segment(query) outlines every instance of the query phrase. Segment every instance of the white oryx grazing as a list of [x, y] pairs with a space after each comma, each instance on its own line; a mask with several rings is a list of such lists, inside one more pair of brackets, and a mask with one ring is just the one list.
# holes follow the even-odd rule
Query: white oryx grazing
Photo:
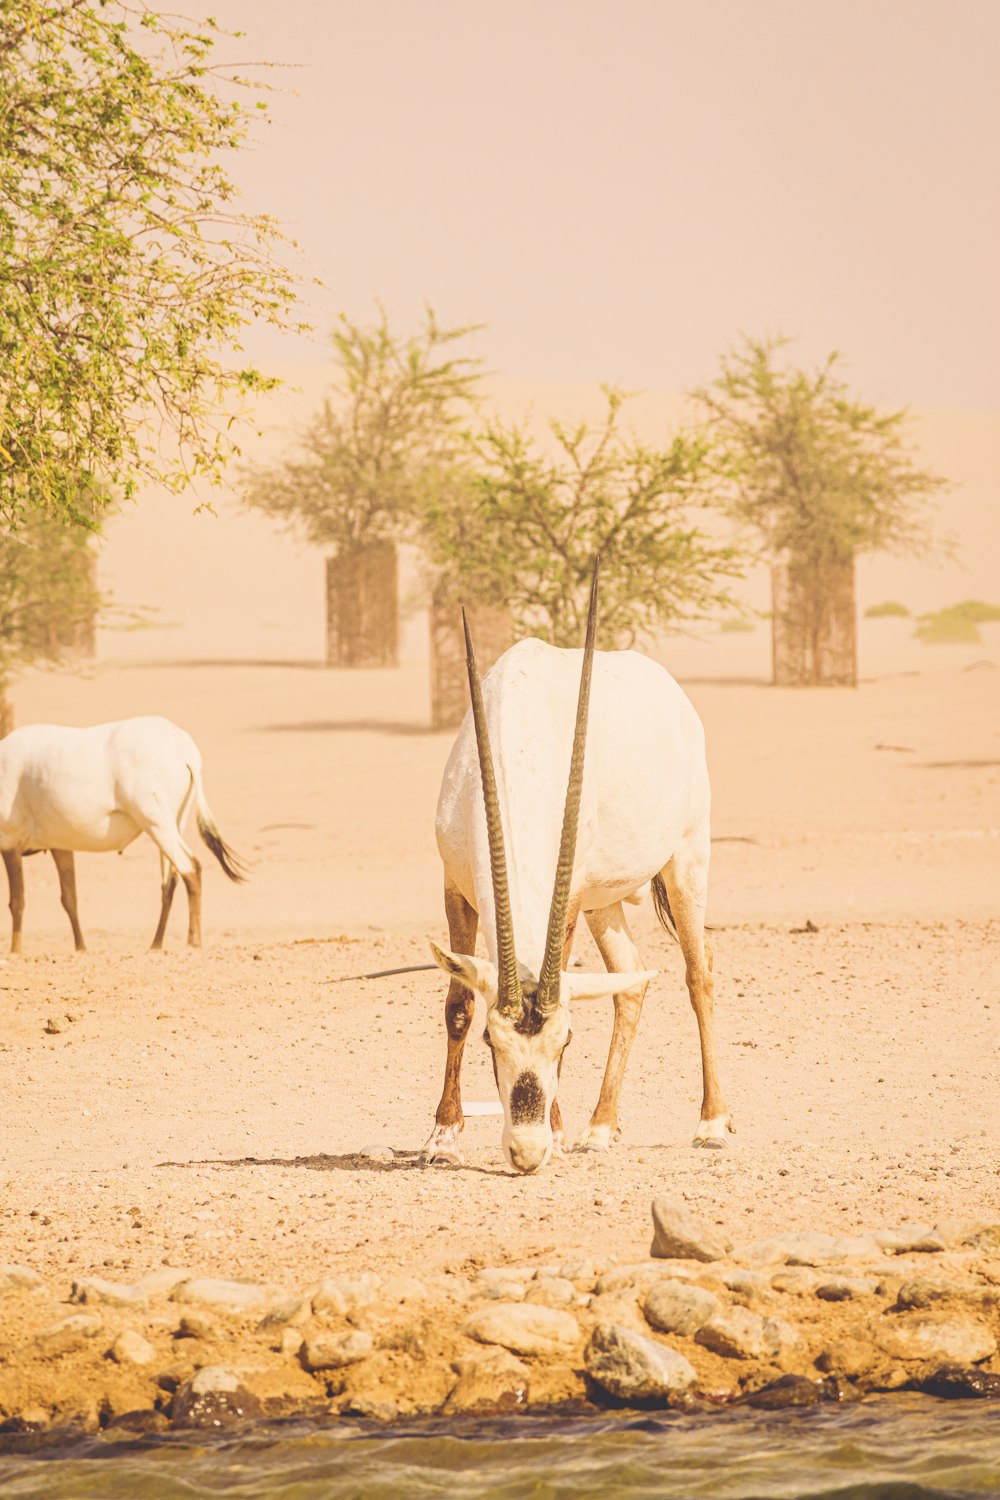
[[[452, 977], [445, 1004], [447, 1055], [443, 1093], [423, 1159], [460, 1162], [458, 1135], [463, 1123], [459, 1072], [477, 990], [488, 1002], [486, 1034], [504, 1114], [502, 1145], [509, 1164], [522, 1173], [535, 1172], [563, 1145], [557, 1093], [560, 1069], [570, 1037], [570, 1002], [614, 995], [613, 1034], [600, 1096], [579, 1148], [605, 1150], [618, 1135], [618, 1102], [624, 1071], [652, 971], [642, 970], [622, 908], [650, 883], [659, 919], [681, 945], [701, 1043], [703, 1099], [694, 1145], [721, 1147], [733, 1126], [718, 1081], [714, 1057], [712, 960], [703, 938], [710, 848], [710, 792], [702, 725], [690, 701], [666, 670], [635, 651], [594, 653], [598, 568], [595, 564], [584, 652], [526, 639], [506, 651], [480, 685], [468, 623], [465, 627], [472, 704], [446, 765], [435, 825], [443, 865], [451, 952], [432, 945], [437, 964]], [[589, 974], [565, 971], [579, 914], [584, 916], [609, 973]], [[473, 957], [480, 922], [489, 957]]]
[[24, 902], [23, 855], [50, 850], [59, 875], [62, 903], [70, 920], [77, 952], [85, 949], [77, 911], [74, 852], [122, 851], [145, 831], [160, 850], [162, 910], [151, 947], [161, 948], [178, 876], [184, 881], [188, 896], [188, 944], [201, 944], [201, 867], [181, 831], [193, 798], [199, 833], [231, 880], [243, 879], [241, 863], [221, 837], [203, 793], [201, 752], [189, 734], [162, 717], [136, 717], [87, 728], [34, 724], [15, 730], [0, 741], [0, 847], [8, 876], [12, 922], [11, 953], [20, 953]]

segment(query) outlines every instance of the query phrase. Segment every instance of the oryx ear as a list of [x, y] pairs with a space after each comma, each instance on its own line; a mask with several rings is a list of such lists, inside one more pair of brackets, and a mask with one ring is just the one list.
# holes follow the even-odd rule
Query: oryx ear
[[569, 1000], [586, 1000], [597, 999], [645, 987], [656, 975], [658, 971], [585, 973], [574, 972], [568, 973], [564, 971], [562, 975], [562, 994]]
[[498, 995], [498, 971], [496, 966], [488, 960], [453, 953], [448, 950], [444, 950], [431, 940], [430, 945], [435, 961], [441, 969], [450, 975], [460, 978], [468, 988], [484, 995], [491, 1004], [495, 1003]]

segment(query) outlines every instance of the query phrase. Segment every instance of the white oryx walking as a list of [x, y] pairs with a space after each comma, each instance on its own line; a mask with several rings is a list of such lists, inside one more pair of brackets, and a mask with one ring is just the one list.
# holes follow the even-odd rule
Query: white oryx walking
[[243, 879], [241, 863], [222, 839], [204, 795], [200, 751], [189, 734], [162, 717], [137, 717], [86, 728], [36, 724], [17, 729], [0, 741], [0, 847], [8, 876], [12, 922], [11, 953], [20, 953], [24, 902], [23, 855], [50, 850], [59, 875], [62, 904], [70, 920], [77, 951], [85, 948], [77, 910], [74, 852], [122, 851], [145, 831], [159, 848], [161, 865], [161, 913], [151, 948], [161, 948], [178, 875], [188, 891], [188, 944], [201, 945], [201, 866], [183, 836], [183, 824], [193, 798], [199, 833], [231, 880]]
[[[622, 907], [650, 884], [659, 918], [681, 945], [701, 1043], [703, 1102], [694, 1145], [722, 1146], [732, 1125], [717, 1077], [714, 1054], [712, 961], [704, 936], [710, 842], [710, 792], [702, 724], [683, 690], [662, 667], [634, 651], [594, 653], [598, 569], [595, 565], [585, 651], [557, 649], [533, 638], [520, 641], [503, 655], [480, 685], [469, 629], [465, 625], [472, 706], [446, 763], [435, 825], [443, 863], [450, 952], [432, 945], [437, 963], [452, 976], [446, 1000], [447, 1055], [444, 1088], [424, 1160], [461, 1161], [457, 1137], [463, 1123], [459, 1072], [477, 990], [488, 1002], [486, 1034], [504, 1113], [503, 1150], [518, 1172], [538, 1171], [563, 1144], [557, 1080], [570, 1034], [570, 1001], [615, 995], [611, 1046], [599, 1099], [579, 1147], [606, 1150], [618, 1133], [618, 1102], [623, 1077], [651, 971], [642, 970]], [[583, 913], [609, 974], [565, 972], [579, 914]], [[478, 925], [482, 924], [488, 959], [473, 957]]]

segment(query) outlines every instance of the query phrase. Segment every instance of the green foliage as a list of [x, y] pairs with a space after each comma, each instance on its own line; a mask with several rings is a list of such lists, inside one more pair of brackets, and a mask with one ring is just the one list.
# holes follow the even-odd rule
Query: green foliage
[[723, 580], [741, 575], [734, 549], [711, 540], [690, 521], [690, 507], [702, 502], [703, 453], [699, 445], [679, 435], [667, 449], [650, 449], [618, 430], [623, 395], [608, 389], [606, 417], [600, 426], [551, 424], [554, 456], [532, 441], [522, 428], [490, 420], [470, 443], [469, 464], [435, 492], [425, 513], [425, 534], [431, 559], [441, 572], [441, 586], [454, 597], [509, 605], [517, 629], [565, 646], [578, 646], [583, 639], [593, 556], [602, 554], [600, 640], [606, 646], [627, 644], [665, 624], [702, 615], [733, 603]]
[[4, 0], [0, 10], [0, 476], [0, 516], [12, 524], [37, 508], [78, 521], [76, 475], [91, 473], [129, 495], [143, 479], [179, 488], [195, 477], [217, 482], [234, 445], [230, 430], [238, 401], [273, 383], [239, 359], [241, 330], [256, 317], [283, 327], [294, 295], [290, 275], [273, 257], [278, 234], [272, 220], [239, 212], [223, 159], [242, 146], [263, 102], [235, 97], [257, 87], [214, 59], [220, 33], [212, 20], [198, 26], [152, 11], [139, 0]]
[[898, 601], [885, 601], [878, 604], [872, 605], [865, 609], [863, 617], [868, 618], [910, 617], [911, 613], [908, 607]]
[[[36, 662], [58, 660], [76, 639], [89, 637], [101, 599], [96, 586], [90, 531], [81, 526], [68, 526], [59, 518], [36, 513], [14, 531], [7, 525], [0, 526], [0, 697], [16, 669]], [[86, 515], [93, 508], [93, 497], [76, 495], [73, 505]]]
[[920, 617], [915, 633], [917, 638], [929, 644], [971, 644], [982, 640], [979, 625], [1000, 620], [1000, 607], [977, 600], [966, 600]]
[[406, 339], [393, 334], [382, 309], [377, 323], [367, 328], [343, 318], [333, 337], [338, 373], [329, 398], [300, 435], [298, 453], [273, 467], [246, 471], [247, 503], [289, 523], [311, 541], [346, 553], [408, 534], [432, 490], [446, 484], [461, 455], [463, 423], [468, 419], [475, 397], [479, 359], [449, 353], [451, 346], [477, 330], [472, 326], [442, 330], [429, 309], [423, 329]]
[[929, 551], [927, 504], [947, 483], [939, 475], [916, 467], [904, 441], [905, 410], [884, 414], [853, 398], [836, 371], [838, 354], [834, 353], [814, 372], [779, 366], [778, 355], [788, 341], [745, 339], [739, 350], [723, 359], [719, 378], [693, 395], [704, 417], [722, 506], [734, 519], [755, 528], [770, 556], [789, 554], [819, 564], [849, 560], [859, 553], [883, 550], [920, 554]]

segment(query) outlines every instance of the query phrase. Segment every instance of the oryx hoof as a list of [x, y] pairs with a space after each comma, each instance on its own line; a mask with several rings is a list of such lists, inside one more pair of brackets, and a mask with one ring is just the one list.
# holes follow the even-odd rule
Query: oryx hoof
[[463, 1164], [463, 1156], [458, 1143], [458, 1127], [453, 1125], [445, 1126], [436, 1126], [420, 1154], [421, 1163], [427, 1165], [433, 1164], [458, 1165]]
[[619, 1133], [607, 1124], [591, 1124], [577, 1141], [573, 1150], [580, 1152], [602, 1152], [608, 1150]]
[[730, 1116], [721, 1116], [701, 1120], [692, 1143], [693, 1147], [717, 1150], [723, 1150], [727, 1145], [727, 1133], [735, 1133], [735, 1127]]
[[566, 1160], [567, 1154], [564, 1132], [561, 1130], [553, 1134], [552, 1160]]

